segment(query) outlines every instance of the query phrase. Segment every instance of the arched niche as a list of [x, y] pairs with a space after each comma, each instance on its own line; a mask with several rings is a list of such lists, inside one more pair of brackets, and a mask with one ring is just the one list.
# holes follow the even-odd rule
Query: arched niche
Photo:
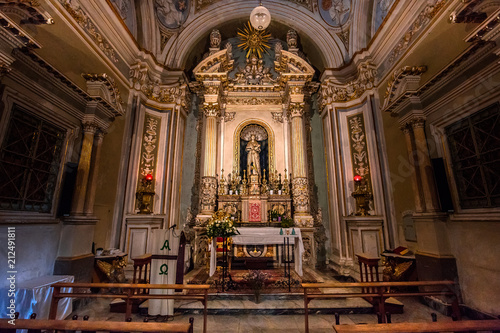
[[261, 166], [262, 169], [266, 169], [266, 177], [271, 171], [272, 173], [276, 169], [275, 158], [275, 136], [274, 132], [271, 127], [268, 123], [260, 119], [251, 118], [243, 121], [239, 124], [234, 132], [233, 140], [234, 144], [233, 155], [233, 168], [238, 174], [243, 171], [240, 168], [240, 139], [242, 131], [248, 126], [253, 124], [258, 125], [262, 127], [267, 131], [268, 139], [268, 165], [265, 167]]

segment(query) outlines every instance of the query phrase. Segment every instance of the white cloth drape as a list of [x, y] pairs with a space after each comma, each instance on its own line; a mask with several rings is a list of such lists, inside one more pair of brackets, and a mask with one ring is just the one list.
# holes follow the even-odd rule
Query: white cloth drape
[[[167, 230], [162, 229], [152, 231], [152, 254], [169, 255], [178, 255], [179, 242], [180, 240], [179, 235], [172, 229]], [[176, 274], [177, 260], [164, 260], [154, 259], [151, 263], [151, 275], [150, 284], [175, 284]], [[174, 300], [172, 299], [165, 300], [161, 299], [150, 299], [148, 303], [148, 315], [173, 315], [174, 311]], [[151, 289], [149, 294], [173, 294], [175, 290], [169, 289]]]
[[[245, 227], [237, 229], [241, 233], [231, 237], [234, 245], [256, 245], [279, 244], [283, 244], [285, 238], [290, 238], [290, 243], [296, 245], [294, 246], [295, 264], [295, 270], [299, 276], [303, 276], [302, 261], [302, 256], [304, 252], [304, 247], [301, 235], [301, 232], [299, 228], [285, 228], [261, 227], [250, 228]], [[209, 275], [212, 276], [216, 270], [216, 241], [214, 237], [209, 247], [210, 253], [210, 268]], [[291, 235], [292, 229], [295, 231], [295, 235]], [[283, 235], [280, 234], [280, 229], [283, 230]]]

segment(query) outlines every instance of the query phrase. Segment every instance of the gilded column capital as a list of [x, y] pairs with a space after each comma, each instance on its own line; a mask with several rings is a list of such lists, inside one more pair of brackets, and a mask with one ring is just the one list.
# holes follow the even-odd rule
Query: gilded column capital
[[401, 125], [400, 125], [399, 129], [405, 134], [407, 134], [411, 132], [411, 128], [410, 123], [405, 123]]
[[5, 63], [0, 63], [0, 79], [9, 74], [12, 69], [9, 64]]
[[297, 117], [301, 117], [303, 116], [305, 112], [304, 103], [290, 103], [289, 108], [289, 113], [291, 117], [292, 118]]
[[220, 117], [221, 113], [220, 111], [220, 107], [218, 103], [204, 103], [203, 108], [203, 112], [206, 117]]
[[425, 124], [425, 118], [423, 117], [420, 117], [412, 119], [410, 124], [413, 129], [420, 128], [424, 128]]

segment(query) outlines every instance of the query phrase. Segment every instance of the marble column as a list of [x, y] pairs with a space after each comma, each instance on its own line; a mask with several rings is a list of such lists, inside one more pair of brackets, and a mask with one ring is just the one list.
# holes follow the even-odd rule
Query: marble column
[[426, 138], [424, 127], [425, 120], [422, 118], [417, 118], [411, 122], [418, 159], [422, 190], [425, 203], [425, 211], [430, 212], [436, 212], [440, 210], [435, 181]]
[[298, 226], [313, 226], [313, 220], [310, 214], [309, 196], [306, 161], [305, 141], [304, 136], [304, 122], [303, 118], [304, 112], [304, 103], [291, 103], [290, 106], [292, 150], [292, 186], [293, 202], [295, 210], [294, 220]]
[[209, 215], [213, 213], [215, 209], [216, 195], [217, 190], [216, 167], [217, 141], [217, 119], [220, 115], [219, 105], [216, 103], [206, 103], [203, 108], [203, 110], [205, 117], [205, 131], [203, 169], [201, 189], [200, 198], [201, 196], [201, 214]]
[[92, 150], [94, 138], [97, 128], [94, 124], [86, 123], [83, 127], [83, 131], [84, 135], [77, 172], [77, 176], [74, 193], [73, 195], [71, 215], [83, 215], [85, 203], [87, 192], [88, 182], [90, 173], [90, 169], [92, 154]]
[[417, 162], [415, 158], [415, 153], [411, 127], [409, 124], [404, 124], [401, 128], [405, 136], [405, 138], [408, 154], [410, 164], [413, 168], [413, 172], [411, 174], [411, 180], [413, 192], [414, 193], [415, 209], [416, 212], [424, 212], [424, 205], [422, 196], [421, 191], [419, 187], [419, 179], [418, 168], [416, 164]]
[[97, 181], [100, 162], [100, 157], [104, 135], [103, 131], [98, 131], [95, 135], [95, 148], [93, 151], [90, 171], [84, 207], [84, 211], [85, 215], [93, 215], [94, 211], [95, 196], [97, 185]]

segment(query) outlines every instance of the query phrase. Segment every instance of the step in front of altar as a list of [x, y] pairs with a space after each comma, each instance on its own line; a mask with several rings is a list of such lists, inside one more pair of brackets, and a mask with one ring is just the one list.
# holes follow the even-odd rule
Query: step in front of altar
[[[290, 295], [284, 294], [280, 295], [264, 294], [260, 294], [260, 302], [256, 304], [254, 295], [240, 295], [229, 294], [225, 295], [209, 296], [208, 307], [208, 315], [229, 315], [250, 314], [257, 315], [261, 314], [278, 315], [283, 315], [304, 314], [304, 304], [303, 295]], [[368, 302], [361, 298], [347, 298], [345, 299], [327, 299], [323, 300], [319, 299], [312, 300], [309, 304], [309, 310], [311, 314], [365, 314], [373, 312], [373, 306]], [[184, 314], [203, 314], [203, 306], [201, 302], [185, 301], [175, 301], [174, 312]], [[147, 312], [147, 302], [141, 305], [141, 312]]]

